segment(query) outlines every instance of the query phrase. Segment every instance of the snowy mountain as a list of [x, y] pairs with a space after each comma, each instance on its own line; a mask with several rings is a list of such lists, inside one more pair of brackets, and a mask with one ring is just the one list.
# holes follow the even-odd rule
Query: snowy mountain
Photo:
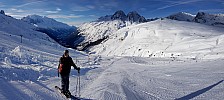
[[204, 25], [196, 23], [165, 19], [163, 20], [158, 20], [151, 22], [130, 26], [123, 28], [114, 33], [107, 41], [90, 49], [90, 51], [95, 52], [98, 54], [110, 56], [126, 56], [149, 57], [182, 57], [200, 59], [205, 58], [209, 55], [215, 57], [220, 57], [220, 55], [224, 55], [222, 51], [224, 48], [223, 43], [224, 45], [224, 35], [223, 33], [224, 29], [211, 26]]
[[91, 41], [92, 43], [97, 41], [98, 40], [104, 39], [104, 40], [108, 38], [108, 36], [109, 36], [121, 28], [126, 26], [124, 22], [120, 20], [115, 20], [113, 21], [109, 21], [95, 22], [85, 23], [81, 25], [78, 29], [81, 35], [82, 35], [86, 38], [85, 39], [82, 44], [83, 46], [84, 44], [84, 47], [90, 44]]
[[4, 10], [1, 10], [0, 13], [1, 14], [5, 15], [5, 14]]
[[181, 21], [185, 21], [192, 22], [195, 17], [196, 16], [189, 13], [181, 12], [175, 14], [173, 14], [165, 18]]
[[[111, 16], [110, 20], [120, 20], [125, 21], [127, 18], [126, 14], [122, 11], [120, 10], [118, 11], [117, 11]], [[107, 16], [106, 15], [106, 17], [107, 17]]]
[[198, 12], [197, 15], [193, 15], [188, 13], [183, 12], [179, 12], [179, 13], [174, 14], [167, 17], [166, 18], [174, 20], [183, 21], [193, 22], [209, 25], [221, 27], [224, 27], [224, 15], [222, 14], [210, 14], [203, 12]]
[[44, 16], [34, 15], [30, 15], [21, 19], [22, 20], [29, 23], [34, 24], [32, 25], [36, 26], [36, 30], [47, 34], [52, 38], [64, 46], [75, 48], [74, 47], [79, 43], [75, 44], [74, 44], [76, 40], [77, 40], [81, 37], [78, 36], [77, 28], [74, 26], [70, 26], [61, 22], [59, 22], [51, 18], [46, 17]]
[[195, 22], [204, 24], [209, 25], [221, 27], [224, 27], [224, 14], [210, 14], [202, 12], [198, 12], [198, 13], [194, 19]]
[[35, 39], [40, 39], [50, 41], [54, 41], [51, 39], [46, 35], [40, 32], [38, 32], [34, 30], [35, 28], [34, 26], [30, 24], [20, 20], [14, 18], [10, 16], [4, 14], [0, 14], [0, 25], [1, 23], [0, 27], [0, 31], [4, 32], [9, 33], [14, 36], [26, 38], [29, 37], [33, 37], [29, 39], [31, 39], [35, 41]]
[[85, 49], [89, 47], [90, 46], [96, 45], [109, 38], [113, 33], [122, 28], [127, 26], [141, 23], [146, 22], [146, 19], [142, 16], [141, 16], [136, 12], [131, 12], [126, 15], [123, 11], [119, 10], [120, 11], [116, 11], [113, 15], [107, 15], [103, 17], [101, 17], [97, 20], [92, 22], [82, 24], [78, 29], [81, 35], [85, 37], [84, 41], [82, 42], [80, 47], [81, 49]]
[[147, 22], [147, 21], [144, 17], [140, 15], [135, 11], [130, 12], [126, 15], [122, 10], [120, 10], [116, 11], [113, 15], [108, 15], [101, 17], [96, 21], [100, 22], [103, 21], [107, 21], [120, 20], [126, 22], [130, 22], [131, 24], [134, 23], [140, 23]]
[[134, 12], [129, 12], [127, 15], [127, 20], [132, 23], [142, 23], [147, 21], [144, 17], [139, 15], [136, 11], [132, 11]]
[[[48, 29], [46, 28], [55, 29], [68, 29], [72, 28], [72, 27], [68, 25], [61, 22], [59, 22], [51, 18], [46, 17], [46, 16], [33, 15], [29, 15], [27, 16], [22, 18], [21, 20], [25, 21], [29, 23], [31, 23], [40, 28], [44, 28]], [[73, 28], [75, 28], [74, 25]]]

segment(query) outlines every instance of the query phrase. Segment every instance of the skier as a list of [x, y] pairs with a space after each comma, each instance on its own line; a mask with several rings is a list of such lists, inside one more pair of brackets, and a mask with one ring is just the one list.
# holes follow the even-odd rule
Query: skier
[[69, 90], [69, 78], [71, 67], [72, 65], [78, 72], [78, 73], [80, 72], [80, 68], [75, 65], [72, 59], [69, 55], [69, 51], [67, 50], [65, 50], [63, 55], [60, 59], [58, 69], [59, 74], [60, 72], [61, 78], [61, 84], [62, 90], [61, 92], [67, 97], [71, 96], [71, 94]]

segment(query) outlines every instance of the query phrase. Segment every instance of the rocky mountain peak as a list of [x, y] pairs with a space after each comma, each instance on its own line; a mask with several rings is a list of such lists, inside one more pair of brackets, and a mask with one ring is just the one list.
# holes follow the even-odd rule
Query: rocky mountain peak
[[133, 22], [146, 22], [146, 19], [142, 16], [141, 16], [135, 11], [131, 11], [133, 12], [129, 12], [127, 15], [127, 20]]
[[120, 11], [116, 11], [111, 17], [112, 20], [121, 19], [122, 21], [126, 20], [127, 16], [125, 14], [122, 10], [118, 10]]
[[5, 15], [5, 14], [4, 10], [1, 10], [0, 13], [1, 14]]

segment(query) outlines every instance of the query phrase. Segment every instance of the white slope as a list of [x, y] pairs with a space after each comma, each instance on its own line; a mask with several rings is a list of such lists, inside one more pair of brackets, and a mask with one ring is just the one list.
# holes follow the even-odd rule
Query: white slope
[[[33, 26], [25, 22], [16, 19], [6, 15], [0, 14], [0, 79], [1, 83], [0, 88], [0, 100], [18, 100], [31, 99], [35, 100], [46, 99], [51, 99], [51, 100], [60, 98], [60, 96], [56, 94], [57, 93], [53, 91], [54, 85], [50, 86], [46, 86], [48, 85], [43, 83], [50, 79], [55, 78], [60, 82], [57, 76], [57, 69], [58, 61], [61, 56], [63, 52], [66, 48], [61, 46], [44, 33], [38, 32], [33, 30]], [[81, 53], [79, 53], [73, 50], [70, 50], [72, 56], [84, 55]], [[20, 40], [22, 35], [22, 41]], [[55, 84], [56, 86], [60, 84]]]
[[158, 20], [133, 26], [126, 27], [119, 30], [111, 37], [106, 42], [92, 48], [91, 51], [101, 55], [116, 56], [128, 56], [151, 57], [173, 57], [190, 58], [199, 59], [208, 58], [207, 56], [216, 58], [223, 57], [224, 51], [223, 53], [224, 45], [223, 47], [224, 41], [224, 35], [223, 33], [224, 29], [211, 26], [202, 25], [202, 24], [188, 22], [171, 20], [166, 19], [164, 20]]
[[[137, 57], [122, 57], [118, 58], [110, 59], [111, 64], [101, 68], [97, 68], [96, 70], [91, 70], [90, 73], [82, 77], [87, 81], [84, 85], [81, 93], [83, 97], [88, 98], [100, 100], [172, 100], [176, 99], [181, 100], [187, 100], [191, 99], [196, 100], [201, 99], [199, 100], [209, 99], [222, 100], [224, 96], [224, 82], [223, 64], [223, 59], [218, 60], [206, 61], [195, 62], [195, 60], [177, 60], [158, 58], [157, 59]], [[105, 62], [106, 58], [101, 63]]]

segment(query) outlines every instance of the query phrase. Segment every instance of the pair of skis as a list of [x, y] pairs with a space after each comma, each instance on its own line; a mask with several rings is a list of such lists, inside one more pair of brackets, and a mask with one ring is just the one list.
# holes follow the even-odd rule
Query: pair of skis
[[55, 88], [61, 95], [64, 99], [73, 100], [81, 100], [79, 98], [72, 95], [68, 96], [67, 94], [67, 96], [61, 92], [63, 90], [60, 88], [61, 87], [55, 86]]
[[56, 86], [55, 85], [55, 89], [63, 96], [63, 98], [74, 100], [81, 100], [80, 97], [81, 97], [80, 90], [80, 72], [78, 72], [77, 82], [76, 87], [76, 95], [75, 96], [71, 95], [68, 96], [67, 94], [67, 96], [61, 92], [62, 90], [60, 87]]

